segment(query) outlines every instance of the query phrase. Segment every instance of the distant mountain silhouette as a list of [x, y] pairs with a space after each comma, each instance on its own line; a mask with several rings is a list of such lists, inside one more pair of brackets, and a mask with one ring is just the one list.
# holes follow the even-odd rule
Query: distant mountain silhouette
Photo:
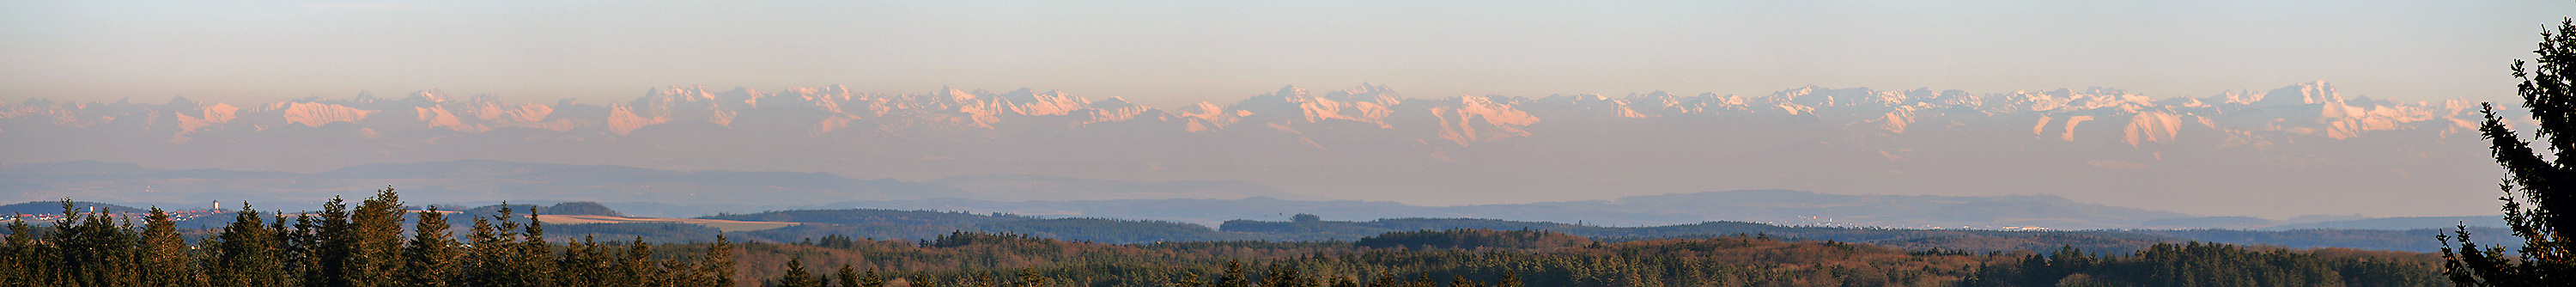
[[1171, 198], [1241, 198], [1253, 196], [1298, 197], [1266, 186], [1236, 181], [1133, 182], [1020, 175], [975, 175], [921, 182], [886, 179], [852, 179], [826, 173], [725, 171], [679, 171], [603, 165], [577, 165], [469, 160], [465, 161], [362, 165], [315, 173], [243, 172], [216, 169], [176, 170], [146, 168], [132, 164], [87, 161], [31, 164], [0, 164], [0, 194], [74, 197], [129, 202], [190, 202], [219, 201], [305, 205], [338, 195], [369, 195], [373, 189], [394, 186], [411, 202], [475, 202], [642, 201], [711, 205], [720, 204], [765, 205], [807, 204], [864, 199], [910, 199], [952, 197], [1000, 200], [1019, 198], [1096, 199]]
[[[706, 216], [693, 219], [621, 217], [625, 212], [588, 202], [568, 202], [551, 205], [510, 204], [515, 216], [495, 219], [503, 204], [451, 209], [462, 213], [448, 215], [451, 226], [470, 226], [474, 219], [524, 221], [530, 207], [555, 218], [547, 220], [548, 237], [559, 241], [592, 237], [611, 242], [639, 238], [652, 242], [707, 242], [721, 233], [746, 241], [791, 242], [834, 235], [861, 238], [913, 240], [929, 239], [959, 231], [1023, 234], [1047, 238], [1121, 244], [1132, 243], [1258, 240], [1269, 241], [1352, 241], [1390, 233], [1463, 229], [1550, 231], [1606, 241], [1751, 235], [1800, 240], [1829, 240], [1877, 244], [1900, 248], [1990, 251], [2043, 250], [2070, 245], [2092, 250], [2129, 251], [2159, 242], [2197, 241], [2299, 247], [2329, 247], [2426, 252], [2437, 246], [2430, 237], [2443, 229], [2382, 230], [2310, 229], [2275, 231], [2253, 230], [1982, 230], [1812, 226], [1795, 226], [1735, 221], [1710, 221], [1663, 225], [1607, 226], [1560, 222], [1455, 217], [1441, 218], [1420, 217], [1346, 221], [1301, 214], [1286, 221], [1230, 220], [1212, 228], [1208, 225], [1160, 220], [1110, 217], [1052, 217], [955, 211], [873, 209], [806, 209]], [[180, 222], [180, 228], [199, 229], [218, 228], [230, 223], [231, 216], [208, 216]], [[2507, 233], [2493, 227], [2474, 227], [2485, 241]], [[771, 227], [726, 229], [736, 224], [763, 224]], [[1753, 193], [1775, 197], [1794, 193], [1761, 191]], [[1808, 201], [1812, 204], [1828, 204], [1834, 201]], [[771, 223], [796, 223], [780, 227]]]
[[[2031, 90], [1981, 94], [1955, 90], [1798, 87], [1761, 95], [1675, 94], [1408, 97], [1383, 84], [1324, 91], [1288, 87], [1238, 100], [1151, 108], [1113, 97], [1083, 97], [1057, 91], [936, 89], [917, 94], [874, 94], [833, 86], [768, 91], [695, 87], [651, 88], [633, 100], [598, 103], [563, 101], [512, 102], [493, 95], [455, 96], [434, 89], [397, 96], [316, 97], [272, 103], [211, 103], [176, 97], [163, 101], [63, 102], [36, 99], [0, 105], [0, 162], [29, 163], [89, 160], [138, 163], [156, 167], [349, 173], [353, 176], [431, 177], [456, 171], [383, 169], [369, 165], [444, 162], [470, 169], [479, 160], [630, 166], [671, 170], [744, 170], [821, 172], [854, 178], [930, 179], [979, 174], [1028, 174], [1139, 182], [1240, 180], [1316, 197], [1385, 200], [1444, 205], [1574, 200], [1696, 191], [1774, 188], [1859, 193], [1952, 194], [2058, 194], [2152, 208], [2202, 213], [2257, 209], [2279, 216], [2422, 207], [2467, 212], [2493, 208], [2472, 187], [2490, 184], [2495, 174], [2474, 131], [2474, 100], [2404, 101], [2340, 94], [2332, 84], [2312, 81], [2266, 90], [2227, 91], [2199, 97], [2155, 97], [2109, 88]], [[653, 187], [697, 184], [756, 187], [742, 180], [771, 181], [773, 186], [736, 190], [784, 200], [809, 201], [820, 195], [900, 199], [953, 189], [838, 178], [820, 173], [751, 175], [695, 171], [665, 173], [671, 177], [719, 182], [663, 181]], [[605, 187], [591, 192], [644, 191], [637, 201], [720, 203], [744, 198]], [[84, 185], [10, 186], [48, 192], [18, 195], [38, 200], [97, 190]], [[1110, 198], [1035, 189], [1005, 200], [1085, 200]], [[468, 194], [483, 186], [446, 186], [450, 191], [404, 181], [376, 183]], [[247, 190], [210, 188], [198, 192], [243, 194]]]
[[[916, 182], [889, 179], [857, 180], [826, 173], [714, 171], [680, 171], [601, 165], [572, 165], [475, 160], [469, 161], [366, 165], [315, 173], [247, 172], [215, 169], [177, 170], [144, 168], [134, 164], [83, 162], [0, 165], [0, 194], [36, 194], [73, 191], [81, 198], [115, 202], [222, 202], [229, 207], [247, 199], [260, 206], [297, 206], [333, 196], [371, 193], [373, 189], [393, 184], [409, 202], [437, 203], [514, 202], [553, 204], [545, 214], [681, 217], [776, 210], [865, 208], [962, 211], [1056, 217], [1098, 217], [1183, 222], [1211, 226], [1240, 219], [1283, 219], [1295, 214], [1312, 214], [1334, 219], [1445, 217], [1581, 223], [1598, 226], [1676, 225], [1710, 221], [1739, 221], [1789, 225], [1854, 226], [1957, 229], [1995, 229], [2264, 228], [2414, 229], [2449, 226], [2459, 218], [2373, 219], [2274, 226], [2265, 219], [2245, 217], [2196, 217], [2181, 213], [2078, 202], [2051, 195], [1970, 196], [1893, 195], [1845, 195], [1786, 190], [1745, 190], [1634, 196], [1605, 200], [1452, 206], [1422, 206], [1376, 201], [1280, 199], [1307, 197], [1241, 181], [1138, 182], [1026, 175], [971, 175]], [[60, 213], [50, 200], [18, 205], [46, 214]], [[454, 210], [482, 216], [490, 210]], [[625, 213], [603, 213], [611, 206]]]
[[2241, 216], [2216, 216], [2212, 217], [2199, 217], [2173, 218], [2150, 220], [2142, 223], [2142, 225], [2153, 227], [2195, 229], [2244, 229], [2261, 227], [2273, 225], [2272, 221], [2260, 218]]
[[503, 208], [512, 209], [513, 213], [522, 216], [530, 214], [561, 215], [580, 215], [627, 216], [610, 208], [594, 202], [565, 202], [547, 206], [521, 204], [499, 205], [492, 205], [460, 210], [448, 210], [461, 212], [461, 218], [487, 217], [499, 214], [499, 210]]
[[2474, 227], [2502, 228], [2507, 226], [2500, 216], [2454, 216], [2452, 217], [2396, 217], [2330, 221], [2310, 223], [2269, 226], [2261, 229], [2268, 230], [2329, 229], [2367, 229], [2390, 230], [2425, 229], [2443, 229], [2463, 225]]

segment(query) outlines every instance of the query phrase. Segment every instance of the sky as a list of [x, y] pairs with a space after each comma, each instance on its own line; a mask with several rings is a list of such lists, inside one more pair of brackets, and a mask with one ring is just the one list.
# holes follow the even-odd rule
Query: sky
[[83, 101], [194, 99], [248, 104], [303, 97], [346, 98], [363, 91], [390, 96], [434, 87], [452, 94], [494, 94], [513, 101], [628, 100], [655, 86], [690, 85], [757, 89], [843, 85], [861, 93], [927, 93], [939, 88], [1059, 90], [1092, 98], [1119, 97], [1156, 107], [1237, 99], [1291, 85], [1331, 91], [1364, 83], [1387, 84], [1409, 96], [1677, 93], [1762, 94], [1801, 86], [1958, 89], [1979, 93], [2110, 86], [2159, 97], [2214, 95], [2229, 90], [2264, 90], [2306, 81], [2332, 81], [2344, 94], [2408, 100], [2514, 100], [2506, 67], [2513, 58], [2528, 58], [2542, 28], [2576, 12], [2572, 1], [1580, 1], [919, 1], [643, 1], [169, 2], [0, 0], [0, 102], [38, 98]]

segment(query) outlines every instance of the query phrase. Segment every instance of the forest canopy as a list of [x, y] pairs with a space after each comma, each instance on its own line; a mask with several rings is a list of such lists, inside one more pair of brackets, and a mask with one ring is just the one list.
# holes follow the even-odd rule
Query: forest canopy
[[[0, 248], [0, 286], [975, 286], [1245, 286], [1405, 286], [1409, 287], [1604, 286], [2049, 286], [2077, 283], [2104, 286], [2432, 286], [2440, 284], [2436, 257], [2425, 253], [2256, 247], [2204, 243], [2156, 244], [2133, 251], [2092, 251], [2065, 245], [2049, 253], [1902, 248], [1831, 240], [1799, 240], [1762, 233], [1717, 236], [1601, 241], [1558, 231], [1465, 228], [1381, 233], [1351, 241], [1175, 241], [1123, 244], [1035, 236], [1100, 224], [1100, 219], [1016, 220], [1034, 233], [955, 231], [922, 240], [880, 239], [836, 234], [779, 242], [735, 242], [715, 230], [662, 226], [663, 231], [707, 233], [713, 240], [659, 245], [642, 239], [551, 236], [543, 219], [504, 205], [453, 229], [445, 216], [480, 214], [406, 209], [390, 187], [353, 205], [334, 199], [316, 211], [290, 214], [243, 209], [232, 221], [191, 241], [165, 211], [147, 208], [139, 225], [112, 211], [85, 211], [63, 203], [65, 221], [42, 228], [14, 219]], [[975, 221], [974, 217], [902, 213], [907, 218], [950, 222]]]

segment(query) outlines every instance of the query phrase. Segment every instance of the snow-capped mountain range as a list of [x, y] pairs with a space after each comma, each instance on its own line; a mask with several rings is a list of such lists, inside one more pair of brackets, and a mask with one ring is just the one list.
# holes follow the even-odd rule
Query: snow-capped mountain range
[[1407, 97], [1382, 84], [1319, 92], [1290, 87], [1232, 102], [1149, 108], [1115, 97], [1091, 98], [1058, 92], [941, 89], [925, 94], [864, 94], [837, 86], [766, 91], [667, 86], [625, 102], [513, 102], [491, 95], [456, 97], [432, 89], [397, 97], [309, 98], [266, 104], [210, 103], [175, 97], [161, 103], [28, 101], [0, 104], [0, 162], [26, 163], [86, 160], [140, 163], [151, 167], [314, 172], [355, 165], [479, 159], [700, 170], [758, 170], [828, 172], [859, 178], [930, 179], [956, 175], [1009, 173], [1123, 180], [1248, 180], [1311, 196], [1434, 204], [1471, 204], [1599, 199], [1677, 192], [1780, 188], [1842, 193], [1975, 195], [2057, 194], [2080, 200], [2206, 214], [2341, 214], [2359, 210], [2403, 210], [2392, 215], [2445, 215], [2492, 210], [2494, 170], [2476, 133], [2475, 101], [2408, 102], [2340, 95], [2325, 81], [2264, 90], [2229, 91], [2202, 97], [2153, 97], [2104, 88], [1975, 93], [1953, 90], [1800, 87], [1764, 95], [1672, 94]]

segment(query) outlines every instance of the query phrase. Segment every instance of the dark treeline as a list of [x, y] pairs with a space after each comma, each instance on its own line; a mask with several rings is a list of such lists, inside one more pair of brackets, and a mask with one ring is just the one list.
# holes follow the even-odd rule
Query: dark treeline
[[2085, 286], [2438, 286], [2443, 284], [2429, 254], [2335, 249], [2294, 250], [2241, 247], [2221, 244], [2162, 244], [2124, 255], [2091, 254], [2069, 246], [2051, 254], [1899, 249], [1834, 241], [1786, 241], [1762, 235], [1598, 242], [1554, 232], [1459, 229], [1391, 233], [1351, 242], [1175, 242], [1121, 245], [1066, 241], [1019, 235], [956, 232], [931, 240], [875, 240], [834, 236], [790, 244], [744, 243], [744, 270], [766, 286], [973, 286], [1196, 286], [1219, 287], [1280, 286], [1454, 287], [1547, 286], [2058, 286], [2063, 283]]
[[1988, 266], [1961, 286], [2436, 286], [2448, 283], [2439, 273], [2428, 272], [2434, 259], [2421, 255], [2406, 257], [2370, 256], [2372, 252], [2337, 249], [2322, 249], [2305, 252], [2282, 250], [2252, 250], [2234, 245], [2190, 243], [2186, 244], [2162, 244], [2127, 255], [2109, 255], [2089, 254], [2075, 248], [2065, 248], [2044, 256], [2037, 254], [2024, 256], [2018, 261]]
[[608, 245], [591, 240], [548, 242], [543, 224], [530, 216], [523, 225], [506, 208], [490, 219], [476, 217], [460, 241], [440, 210], [406, 211], [390, 187], [352, 207], [335, 198], [316, 212], [288, 215], [259, 213], [246, 207], [232, 221], [194, 244], [183, 238], [170, 216], [157, 208], [149, 209], [140, 227], [109, 212], [82, 213], [66, 200], [63, 220], [42, 231], [22, 220], [10, 221], [4, 247], [0, 245], [0, 286], [296, 286], [319, 287], [431, 286], [736, 286], [732, 245], [719, 237], [715, 242], [682, 248], [704, 251], [698, 256], [677, 256], [674, 248], [658, 248], [640, 240]]
[[[2003, 258], [2001, 254], [1921, 253], [1857, 244], [1795, 242], [1753, 237], [1653, 240], [1600, 244], [1569, 235], [1532, 231], [1451, 230], [1413, 232], [1363, 240], [1389, 248], [1362, 247], [1349, 242], [1186, 242], [1122, 245], [1075, 242], [1024, 236], [960, 232], [934, 240], [912, 242], [835, 237], [794, 244], [745, 243], [744, 267], [771, 286], [822, 286], [852, 282], [818, 274], [844, 269], [854, 270], [861, 284], [828, 286], [865, 286], [870, 275], [909, 286], [1194, 286], [1223, 287], [1274, 286], [1702, 286], [1937, 286], [1972, 275], [1979, 263]], [[1544, 246], [1537, 249], [1497, 246]]]

